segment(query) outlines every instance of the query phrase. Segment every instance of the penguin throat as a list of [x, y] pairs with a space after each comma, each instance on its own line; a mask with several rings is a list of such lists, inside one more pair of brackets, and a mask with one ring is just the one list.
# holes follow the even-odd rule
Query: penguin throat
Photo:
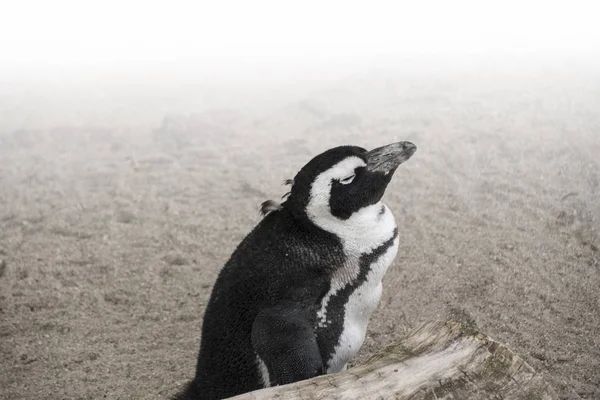
[[358, 256], [370, 252], [388, 239], [396, 227], [396, 223], [392, 213], [383, 203], [380, 202], [373, 205], [363, 208], [356, 212], [346, 219], [341, 219], [334, 216], [330, 213], [328, 207], [307, 207], [307, 216], [312, 223], [322, 229], [337, 236], [341, 241], [347, 256]]

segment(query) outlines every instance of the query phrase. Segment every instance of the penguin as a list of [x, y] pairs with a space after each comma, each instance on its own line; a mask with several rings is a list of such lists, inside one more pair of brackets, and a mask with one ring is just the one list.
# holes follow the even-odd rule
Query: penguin
[[399, 243], [398, 230], [392, 211], [380, 201], [396, 169], [414, 154], [417, 146], [404, 140], [368, 151], [358, 146], [340, 146], [328, 150], [310, 160], [292, 179], [285, 182], [292, 185], [283, 202], [267, 201], [262, 204], [263, 218], [237, 247], [218, 275], [205, 311], [194, 378], [173, 398], [179, 400], [217, 400], [272, 386], [288, 384], [321, 375], [343, 371], [362, 346], [370, 317], [380, 301], [383, 277], [396, 255]]

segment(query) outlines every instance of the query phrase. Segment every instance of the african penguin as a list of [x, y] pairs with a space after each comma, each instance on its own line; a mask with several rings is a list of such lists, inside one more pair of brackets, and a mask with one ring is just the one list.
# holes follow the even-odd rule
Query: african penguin
[[364, 340], [369, 319], [381, 297], [383, 276], [396, 255], [399, 241], [397, 225], [391, 211], [380, 201], [397, 167], [413, 155], [417, 147], [409, 142], [397, 142], [370, 151], [354, 146], [342, 146], [331, 149], [315, 157], [302, 168], [290, 183], [292, 189], [283, 203], [265, 202], [262, 209], [265, 216], [239, 245], [221, 271], [214, 286], [205, 312], [195, 377], [175, 399], [221, 399], [270, 386], [290, 383], [324, 374], [342, 371], [359, 350]]

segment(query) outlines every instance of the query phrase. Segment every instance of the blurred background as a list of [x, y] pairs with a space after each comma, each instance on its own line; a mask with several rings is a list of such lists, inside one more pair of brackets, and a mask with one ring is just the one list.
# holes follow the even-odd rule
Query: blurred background
[[512, 1], [497, 2], [459, 1], [371, 1], [311, 1], [295, 4], [273, 1], [122, 1], [84, 2], [71, 0], [43, 1], [24, 0], [4, 3], [0, 23], [0, 89], [3, 107], [0, 121], [5, 129], [20, 128], [51, 120], [64, 122], [106, 124], [117, 122], [113, 118], [125, 118], [129, 123], [155, 120], [165, 113], [188, 112], [219, 106], [268, 107], [280, 104], [292, 96], [301, 97], [332, 82], [385, 68], [404, 74], [437, 72], [447, 74], [458, 69], [501, 67], [520, 70], [524, 61], [542, 62], [548, 66], [568, 69], [574, 63], [588, 63], [600, 50], [600, 29], [596, 26], [597, 4], [592, 1]]
[[600, 251], [600, 34], [598, 2], [588, 1], [367, 1], [103, 1], [4, 1], [0, 13], [0, 399], [164, 399], [193, 375], [203, 312], [218, 272], [238, 243], [259, 221], [258, 207], [266, 199], [277, 199], [287, 191], [280, 182], [291, 177], [316, 154], [343, 143], [373, 148], [398, 140], [410, 140], [419, 147], [414, 157], [397, 171], [384, 199], [397, 218], [401, 238], [399, 254], [385, 277], [382, 302], [373, 317], [358, 362], [421, 323], [439, 318], [466, 322], [506, 344], [545, 377], [562, 399], [600, 399]]

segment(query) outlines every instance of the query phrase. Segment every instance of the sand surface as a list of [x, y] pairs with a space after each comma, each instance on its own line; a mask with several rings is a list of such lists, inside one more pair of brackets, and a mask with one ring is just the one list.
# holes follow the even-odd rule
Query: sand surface
[[257, 86], [245, 90], [245, 106], [235, 94], [219, 96], [218, 85], [198, 103], [184, 101], [203, 92], [201, 86], [189, 87], [169, 99], [164, 88], [134, 98], [104, 99], [101, 106], [84, 96], [69, 100], [55, 86], [37, 97], [34, 91], [20, 92], [14, 85], [0, 93], [0, 305], [0, 399], [161, 399], [171, 394], [193, 374], [203, 311], [220, 268], [245, 234], [259, 221], [258, 207], [263, 200], [279, 198], [287, 189], [280, 185], [313, 156], [330, 147], [349, 143], [371, 148], [399, 140], [410, 140], [419, 147], [415, 156], [398, 170], [384, 198], [398, 220], [401, 241], [398, 256], [386, 275], [382, 302], [374, 315], [358, 361], [426, 320], [449, 319], [473, 323], [482, 331], [511, 347], [547, 379], [563, 399], [600, 399], [600, 68], [564, 63], [524, 67], [434, 69], [408, 73], [400, 66], [367, 70], [288, 96], [280, 86], [276, 101], [258, 110], [251, 101], [276, 89]]

